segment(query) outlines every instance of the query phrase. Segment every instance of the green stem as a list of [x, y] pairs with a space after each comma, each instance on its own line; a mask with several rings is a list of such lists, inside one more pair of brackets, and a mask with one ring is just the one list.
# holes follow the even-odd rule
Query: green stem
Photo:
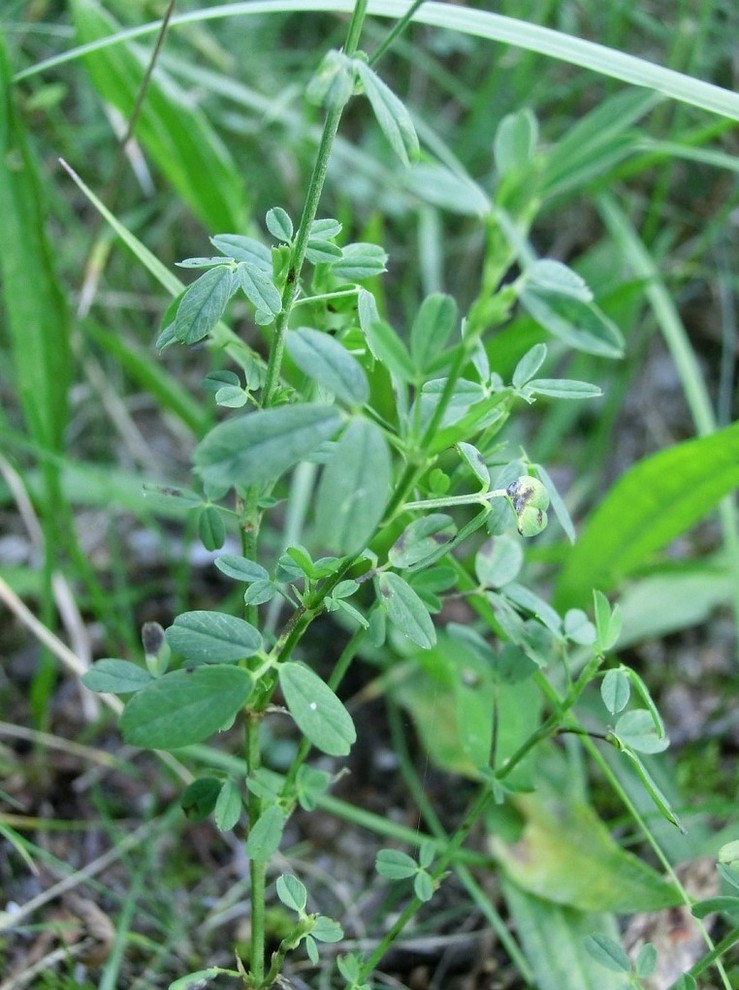
[[[435, 882], [440, 880], [459, 849], [465, 842], [474, 826], [492, 798], [492, 791], [484, 784], [468, 811], [462, 823], [449, 839], [448, 844], [439, 858], [431, 875]], [[398, 917], [393, 925], [381, 940], [374, 951], [365, 962], [360, 977], [360, 982], [366, 981], [385, 954], [423, 903], [419, 898], [414, 897]]]
[[421, 7], [425, 0], [416, 0], [402, 17], [396, 22], [371, 57], [369, 61], [370, 65], [374, 66], [406, 28], [410, 23], [417, 10]]
[[[250, 871], [251, 929], [250, 974], [253, 986], [257, 987], [261, 986], [264, 978], [265, 949], [265, 909], [266, 863], [251, 858], [249, 867]], [[246, 720], [246, 757], [247, 773], [252, 774], [259, 768], [261, 761], [259, 730], [261, 716], [255, 713], [248, 713]], [[248, 812], [250, 827], [254, 827], [262, 812], [261, 799], [250, 791], [248, 797]]]
[[[269, 407], [277, 389], [285, 346], [285, 339], [291, 313], [297, 299], [302, 271], [306, 256], [311, 228], [316, 216], [324, 185], [333, 145], [346, 102], [341, 102], [328, 109], [318, 150], [295, 242], [291, 261], [282, 298], [282, 307], [275, 324], [274, 336], [270, 353], [262, 401], [262, 407]], [[344, 47], [345, 54], [352, 56], [355, 52], [366, 14], [368, 0], [357, 0]]]

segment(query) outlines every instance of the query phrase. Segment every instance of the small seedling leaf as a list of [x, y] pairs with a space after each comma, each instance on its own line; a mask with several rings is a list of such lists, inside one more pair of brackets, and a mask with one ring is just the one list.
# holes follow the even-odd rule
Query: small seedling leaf
[[651, 976], [655, 969], [657, 964], [657, 951], [655, 946], [651, 943], [645, 943], [640, 949], [636, 960], [635, 967], [637, 975], [640, 979], [647, 979]]
[[569, 399], [574, 400], [588, 398], [596, 398], [602, 396], [602, 390], [597, 386], [583, 381], [560, 379], [532, 379], [526, 384], [526, 389], [530, 394], [541, 395], [561, 399]]
[[227, 488], [274, 480], [318, 449], [321, 444], [335, 434], [341, 424], [340, 412], [330, 406], [300, 403], [249, 413], [217, 425], [195, 449], [194, 462], [200, 474], [207, 483]]
[[267, 212], [266, 217], [266, 225], [271, 234], [278, 240], [289, 244], [293, 236], [293, 225], [289, 216], [285, 210], [279, 207], [275, 207]]
[[499, 588], [515, 580], [523, 564], [523, 551], [520, 541], [504, 534], [492, 538], [484, 544], [475, 557], [475, 573], [481, 585], [487, 588]]
[[216, 778], [207, 777], [194, 780], [184, 791], [180, 800], [180, 805], [187, 819], [194, 822], [200, 822], [207, 818], [215, 808], [222, 786], [222, 781]]
[[211, 968], [194, 972], [179, 978], [169, 984], [168, 990], [202, 990], [219, 975], [225, 971], [219, 967], [209, 967]]
[[241, 408], [247, 403], [247, 392], [239, 385], [224, 385], [217, 390], [215, 394], [215, 400], [218, 405], [225, 408]]
[[191, 662], [200, 663], [227, 663], [237, 661], [254, 655], [262, 648], [262, 639], [257, 629], [243, 619], [220, 612], [208, 611], [192, 611], [179, 615], [165, 634], [170, 647]]
[[459, 441], [456, 446], [463, 458], [483, 485], [483, 489], [487, 489], [490, 484], [490, 474], [484, 458], [481, 452], [473, 445], [467, 442]]
[[223, 832], [233, 829], [238, 822], [242, 812], [242, 799], [240, 789], [236, 781], [229, 778], [221, 786], [215, 806], [215, 820], [217, 828]]
[[416, 873], [413, 882], [414, 892], [416, 896], [421, 902], [426, 903], [432, 899], [434, 892], [434, 887], [432, 877], [425, 871], [420, 871]]
[[282, 308], [281, 294], [274, 283], [271, 273], [266, 272], [260, 267], [250, 262], [239, 262], [236, 273], [240, 287], [257, 310], [276, 316]]
[[538, 126], [536, 118], [531, 110], [527, 108], [505, 116], [500, 122], [495, 132], [493, 145], [496, 168], [501, 175], [524, 169], [529, 165], [535, 152], [538, 136]]
[[630, 748], [639, 752], [651, 754], [661, 752], [668, 747], [669, 741], [665, 738], [658, 735], [651, 713], [645, 709], [635, 709], [625, 713], [618, 719], [614, 731], [618, 738]]
[[266, 603], [272, 600], [277, 592], [276, 586], [270, 579], [254, 581], [246, 590], [243, 597], [244, 603], [248, 605], [258, 605]]
[[402, 569], [409, 568], [431, 556], [435, 551], [452, 540], [456, 532], [454, 521], [450, 516], [440, 513], [432, 513], [410, 523], [389, 550], [388, 559], [393, 566]]
[[565, 634], [571, 641], [580, 645], [592, 645], [596, 640], [596, 630], [594, 626], [590, 621], [586, 613], [580, 609], [571, 609], [566, 612], [564, 619], [563, 628]]
[[211, 238], [211, 243], [227, 257], [239, 262], [243, 261], [248, 262], [268, 273], [272, 273], [272, 261], [270, 249], [260, 241], [243, 235], [231, 234], [220, 234]]
[[214, 328], [221, 318], [231, 294], [233, 282], [233, 276], [230, 266], [222, 265], [206, 272], [195, 281], [183, 295], [174, 320], [173, 334], [176, 339], [185, 344], [193, 344], [207, 336]]
[[356, 739], [356, 732], [351, 717], [342, 703], [330, 688], [309, 668], [300, 662], [286, 662], [279, 667], [279, 681], [286, 704], [300, 730], [311, 743], [325, 754], [346, 757]]
[[334, 337], [311, 328], [304, 327], [288, 332], [286, 340], [287, 351], [298, 368], [315, 381], [331, 391], [339, 399], [353, 405], [362, 405], [368, 401], [369, 387], [366, 375], [361, 366]]
[[617, 972], [630, 973], [631, 965], [628, 955], [616, 941], [601, 933], [596, 933], [585, 937], [585, 948], [589, 955], [608, 969]]
[[272, 857], [279, 847], [286, 820], [284, 813], [277, 805], [271, 805], [265, 809], [249, 833], [246, 848], [248, 857], [256, 862], [266, 862]]
[[225, 541], [226, 530], [222, 515], [219, 509], [214, 506], [205, 506], [200, 513], [198, 521], [198, 530], [200, 539], [205, 549], [212, 552], [220, 548]]
[[340, 941], [343, 937], [343, 930], [338, 922], [323, 915], [319, 915], [315, 920], [315, 924], [311, 932], [312, 937], [319, 941], [329, 943], [335, 943]]
[[260, 565], [241, 556], [233, 554], [224, 554], [215, 559], [215, 566], [227, 576], [235, 580], [250, 583], [255, 581], [268, 579], [269, 575], [265, 568]]
[[410, 878], [418, 872], [418, 863], [409, 855], [399, 850], [383, 849], [378, 852], [376, 859], [376, 869], [379, 874], [387, 879], [398, 880]]
[[537, 343], [520, 359], [514, 371], [512, 378], [512, 383], [515, 388], [520, 388], [530, 381], [539, 369], [546, 358], [547, 352], [547, 348], [545, 344], [541, 343]]
[[601, 695], [604, 703], [609, 712], [614, 715], [624, 710], [628, 703], [630, 696], [630, 682], [626, 673], [620, 669], [612, 669], [605, 674], [601, 687]]
[[172, 750], [202, 741], [228, 724], [245, 703], [252, 690], [252, 678], [244, 669], [228, 666], [201, 666], [194, 669], [184, 669], [168, 673], [153, 681], [135, 695], [126, 705], [120, 723], [124, 738], [129, 744], [154, 749]]
[[82, 682], [89, 690], [114, 694], [124, 694], [136, 692], [154, 680], [153, 675], [149, 671], [128, 661], [117, 659], [107, 658], [96, 661], [88, 671], [81, 678]]
[[284, 905], [300, 914], [304, 913], [307, 902], [307, 891], [305, 886], [296, 876], [289, 874], [283, 874], [276, 880], [276, 893], [280, 900]]
[[334, 276], [349, 281], [356, 281], [374, 277], [386, 271], [387, 254], [381, 246], [369, 243], [351, 243], [343, 248], [340, 259], [331, 263], [331, 271]]
[[558, 295], [576, 299], [589, 304], [594, 296], [583, 278], [566, 265], [561, 262], [551, 259], [539, 259], [526, 269], [526, 275], [527, 281], [541, 290]]
[[407, 638], [426, 650], [436, 644], [436, 631], [428, 611], [421, 599], [405, 580], [393, 572], [386, 572], [381, 574], [378, 581], [381, 601], [390, 619]]
[[381, 320], [368, 320], [363, 326], [371, 352], [378, 361], [386, 366], [388, 372], [403, 381], [412, 382], [415, 377], [415, 368], [407, 349], [394, 329], [387, 323]]
[[521, 292], [520, 299], [522, 306], [545, 329], [572, 346], [584, 352], [610, 358], [620, 358], [623, 353], [624, 344], [622, 335], [616, 325], [594, 304], [548, 291], [530, 283]]
[[434, 361], [442, 352], [455, 326], [457, 318], [457, 304], [451, 296], [439, 293], [431, 295], [424, 300], [419, 309], [410, 331], [410, 352], [418, 373], [422, 374], [431, 368]]
[[418, 158], [419, 152], [418, 138], [410, 114], [402, 102], [365, 62], [357, 60], [354, 64], [376, 118], [392, 148], [406, 167]]
[[344, 554], [357, 552], [366, 546], [381, 521], [390, 492], [392, 465], [388, 445], [380, 428], [369, 420], [357, 417], [352, 420], [341, 439], [334, 448], [331, 459], [324, 469], [318, 491], [316, 520], [318, 540], [333, 551]]

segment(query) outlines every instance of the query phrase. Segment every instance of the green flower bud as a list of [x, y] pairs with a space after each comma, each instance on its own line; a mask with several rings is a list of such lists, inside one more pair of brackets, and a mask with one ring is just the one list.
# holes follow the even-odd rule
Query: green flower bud
[[145, 622], [142, 628], [142, 643], [144, 648], [146, 665], [149, 671], [154, 677], [158, 677], [165, 673], [168, 667], [171, 653], [170, 648], [166, 641], [163, 627], [158, 622]]
[[547, 511], [550, 501], [549, 495], [543, 483], [537, 479], [529, 476], [522, 476], [507, 487], [506, 491], [512, 507], [517, 517], [518, 529], [521, 534], [526, 537], [534, 536], [541, 532], [547, 525]]

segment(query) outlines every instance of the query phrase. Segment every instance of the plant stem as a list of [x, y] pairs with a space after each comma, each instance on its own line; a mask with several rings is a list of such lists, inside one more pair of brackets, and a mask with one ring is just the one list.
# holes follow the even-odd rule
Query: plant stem
[[[322, 194], [333, 145], [346, 102], [340, 102], [328, 109], [320, 142], [293, 250], [293, 254], [282, 298], [282, 307], [276, 322], [261, 405], [266, 408], [271, 404], [278, 384], [290, 316], [297, 297], [311, 229]], [[357, 0], [349, 27], [344, 51], [348, 56], [355, 53], [366, 14], [368, 0]]]
[[[250, 975], [254, 986], [259, 987], [264, 979], [265, 939], [265, 907], [266, 863], [250, 858], [251, 941], [250, 954]], [[260, 715], [249, 712], [246, 718], [246, 755], [247, 773], [252, 774], [259, 768], [261, 761], [259, 737]], [[248, 798], [248, 812], [250, 825], [253, 829], [261, 814], [261, 799], [250, 791]]]

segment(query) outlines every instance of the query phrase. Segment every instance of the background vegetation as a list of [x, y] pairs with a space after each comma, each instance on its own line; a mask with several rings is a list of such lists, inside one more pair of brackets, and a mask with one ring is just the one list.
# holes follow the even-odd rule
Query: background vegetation
[[[519, 308], [485, 345], [491, 366], [506, 383], [530, 347], [547, 341], [550, 375], [598, 384], [601, 400], [521, 407], [505, 433], [509, 448], [546, 467], [576, 524], [576, 544], [554, 523], [525, 549], [525, 583], [560, 610], [592, 607], [593, 588], [619, 603], [623, 621], [615, 657], [640, 674], [665, 720], [672, 747], [644, 762], [687, 834], [661, 818], [637, 774], [611, 753], [586, 759], [574, 736], [553, 747], [539, 769], [538, 794], [564, 793], [563, 807], [519, 806], [538, 874], [519, 867], [514, 824], [492, 817], [382, 965], [377, 987], [669, 986], [691, 965], [701, 988], [737, 985], [736, 906], [725, 904], [711, 931], [724, 969], [714, 968], [702, 939], [677, 970], [642, 978], [587, 954], [584, 936], [601, 931], [638, 947], [653, 897], [618, 899], [626, 866], [613, 849], [636, 851], [657, 869], [688, 862], [686, 886], [698, 899], [719, 894], [718, 875], [701, 860], [737, 836], [737, 617], [739, 613], [739, 553], [733, 492], [739, 480], [736, 386], [739, 187], [737, 183], [737, 11], [735, 3], [500, 3], [495, 12], [517, 20], [516, 44], [492, 40], [453, 7], [448, 15], [460, 30], [423, 23], [425, 8], [379, 63], [379, 72], [411, 111], [424, 153], [414, 172], [397, 160], [363, 100], [349, 104], [329, 170], [320, 215], [339, 218], [347, 240], [381, 243], [389, 255], [388, 273], [369, 282], [385, 319], [406, 329], [427, 294], [448, 291], [464, 314], [478, 295], [486, 243], [479, 216], [497, 184], [494, 138], [504, 117], [528, 108], [536, 117], [547, 176], [529, 238], [534, 252], [566, 263], [586, 279], [601, 310], [624, 335], [623, 357], [573, 350]], [[275, 204], [299, 218], [324, 115], [304, 94], [324, 52], [343, 44], [347, 17], [335, 11], [249, 4], [216, 18], [217, 9], [180, 2], [148, 84], [142, 85], [165, 6], [158, 2], [5, 0], [0, 53], [0, 260], [3, 286], [0, 587], [4, 601], [0, 682], [0, 877], [5, 905], [20, 905], [21, 915], [0, 914], [0, 987], [16, 987], [53, 946], [43, 939], [60, 921], [49, 896], [73, 887], [102, 912], [103, 961], [64, 955], [31, 977], [33, 986], [164, 987], [183, 972], [232, 963], [232, 946], [249, 943], [244, 851], [230, 833], [182, 817], [177, 766], [122, 744], [115, 718], [79, 684], [79, 675], [96, 657], [140, 658], [140, 628], [197, 607], [239, 611], [240, 595], [213, 567], [196, 517], [156, 496], [151, 485], [189, 487], [192, 449], [220, 416], [203, 376], [234, 368], [227, 351], [200, 347], [154, 350], [160, 322], [177, 289], [175, 262], [210, 252], [208, 236], [228, 231], [264, 237], [264, 216]], [[382, 656], [368, 647], [341, 690], [361, 737], [340, 780], [315, 811], [292, 818], [279, 854], [310, 883], [314, 906], [342, 919], [349, 949], [367, 950], [402, 908], [409, 892], [377, 876], [372, 865], [381, 844], [417, 845], [420, 831], [445, 836], [456, 826], [472, 786], [445, 723], [451, 689], [440, 669], [393, 684], [387, 658], [412, 659], [397, 642]], [[302, 659], [328, 672], [352, 633], [340, 612], [318, 622]], [[327, 955], [318, 971], [297, 955], [287, 975], [296, 987], [343, 986]], [[289, 727], [276, 722], [267, 746], [274, 768], [286, 767], [297, 745]], [[262, 536], [266, 555], [277, 559], [292, 521], [278, 512]], [[241, 304], [230, 325], [263, 354], [266, 340]], [[462, 595], [446, 602], [440, 623], [472, 624], [474, 615]], [[370, 17], [361, 44], [371, 54], [392, 21]], [[152, 30], [108, 47], [78, 47], [149, 22]], [[608, 46], [587, 69], [573, 37]], [[60, 158], [109, 209], [121, 227], [110, 226]], [[219, 744], [223, 770], [239, 751], [240, 740], [227, 735]], [[183, 762], [195, 768], [218, 758], [195, 746]], [[680, 73], [653, 83], [648, 66], [620, 52]], [[679, 956], [668, 939], [648, 930], [663, 959]], [[285, 913], [275, 900], [270, 931], [279, 942]], [[559, 841], [568, 834], [594, 837], [592, 850]], [[390, 416], [394, 401], [389, 384], [379, 398]], [[548, 39], [558, 46], [556, 59], [538, 50]], [[468, 564], [481, 544], [473, 542], [459, 558]], [[120, 151], [132, 114], [135, 137]]]

